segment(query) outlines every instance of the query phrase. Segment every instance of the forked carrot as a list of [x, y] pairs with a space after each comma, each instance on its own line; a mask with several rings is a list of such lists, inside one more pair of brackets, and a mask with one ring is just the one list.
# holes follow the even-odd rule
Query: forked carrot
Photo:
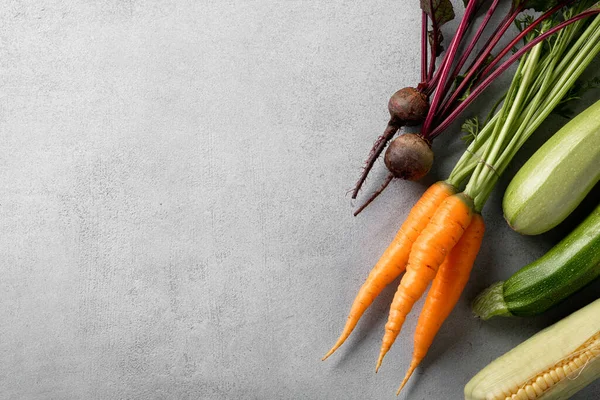
[[475, 213], [466, 231], [441, 265], [429, 291], [415, 330], [413, 355], [410, 366], [398, 390], [398, 395], [418, 365], [426, 355], [438, 331], [458, 301], [465, 286], [468, 281], [472, 268], [481, 245], [485, 229], [485, 224], [481, 214]]
[[339, 348], [349, 336], [365, 311], [384, 288], [398, 277], [405, 270], [411, 248], [416, 239], [429, 222], [435, 211], [446, 198], [456, 193], [457, 189], [452, 185], [443, 181], [439, 181], [428, 188], [419, 200], [413, 207], [392, 242], [374, 267], [361, 287], [353, 303], [343, 331], [333, 348], [323, 357], [323, 361]]
[[430, 282], [434, 279], [439, 267], [443, 262], [446, 256], [456, 244], [470, 223], [473, 212], [473, 201], [462, 193], [447, 197], [433, 215], [429, 223], [418, 237], [412, 247], [408, 261], [405, 274], [402, 278], [391, 305], [388, 320], [385, 326], [385, 332], [376, 369], [376, 373], [385, 355], [389, 350], [399, 333], [406, 317], [418, 299], [422, 296]]

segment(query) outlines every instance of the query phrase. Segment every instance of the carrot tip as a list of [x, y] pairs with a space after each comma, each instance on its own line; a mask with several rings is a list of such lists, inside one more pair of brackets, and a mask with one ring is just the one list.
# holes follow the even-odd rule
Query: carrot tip
[[399, 394], [408, 381], [412, 375], [418, 364], [413, 362], [410, 366], [396, 394], [396, 395], [400, 395]]
[[402, 383], [398, 389], [396, 393], [396, 396], [398, 396], [407, 382], [407, 381], [406, 377], [405, 379]]
[[336, 351], [339, 346], [335, 346], [320, 360], [324, 361], [329, 357]]
[[387, 352], [388, 351], [382, 350], [380, 353], [376, 366], [375, 371], [375, 373], [377, 373], [382, 363], [384, 357]]

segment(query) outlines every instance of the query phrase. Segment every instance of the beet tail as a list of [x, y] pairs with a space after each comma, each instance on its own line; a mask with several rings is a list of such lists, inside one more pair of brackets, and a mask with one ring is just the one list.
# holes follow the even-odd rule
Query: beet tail
[[381, 187], [369, 197], [366, 202], [355, 211], [353, 215], [356, 216], [361, 212], [373, 201], [380, 195], [393, 179], [394, 175], [390, 173]]
[[356, 184], [352, 194], [352, 199], [356, 199], [357, 196], [367, 176], [371, 170], [375, 162], [385, 148], [387, 144], [398, 130], [399, 126], [397, 124], [393, 124], [391, 120], [387, 126], [384, 132], [375, 142], [370, 152], [361, 176]]

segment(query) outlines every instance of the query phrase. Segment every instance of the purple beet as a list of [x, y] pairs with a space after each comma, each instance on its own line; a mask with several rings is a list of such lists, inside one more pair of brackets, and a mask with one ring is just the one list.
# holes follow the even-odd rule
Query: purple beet
[[388, 109], [390, 113], [390, 119], [384, 133], [375, 142], [371, 150], [362, 174], [358, 181], [351, 197], [355, 199], [360, 189], [376, 160], [385, 148], [387, 144], [402, 126], [414, 126], [420, 124], [424, 121], [429, 110], [429, 104], [427, 95], [415, 88], [407, 87], [396, 91], [391, 97], [388, 103]]
[[417, 134], [408, 133], [399, 136], [391, 142], [386, 151], [384, 159], [386, 165], [389, 171], [397, 178], [414, 181], [418, 180], [427, 174], [431, 168], [434, 160], [434, 155], [429, 144], [422, 137]]

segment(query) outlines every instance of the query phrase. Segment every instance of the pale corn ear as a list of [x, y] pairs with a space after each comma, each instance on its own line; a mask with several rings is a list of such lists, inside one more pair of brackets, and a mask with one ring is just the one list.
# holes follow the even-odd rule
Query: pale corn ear
[[600, 377], [600, 299], [537, 334], [494, 361], [476, 375], [465, 387], [465, 400], [494, 400], [531, 399], [556, 400], [567, 399], [594, 380]]
[[545, 377], [550, 377], [548, 371], [554, 371], [560, 379], [564, 374], [564, 379], [576, 379], [572, 376], [578, 372], [582, 372], [582, 369], [595, 358], [589, 349], [600, 348], [600, 332], [583, 344], [578, 350], [574, 352], [572, 358], [560, 361], [547, 371], [542, 372], [536, 377], [529, 379], [527, 383], [518, 388], [513, 387], [508, 395], [502, 396], [495, 396], [495, 399], [501, 399], [508, 400], [521, 398], [531, 400], [536, 399], [550, 391], [556, 382], [552, 381], [552, 383], [548, 384]]

